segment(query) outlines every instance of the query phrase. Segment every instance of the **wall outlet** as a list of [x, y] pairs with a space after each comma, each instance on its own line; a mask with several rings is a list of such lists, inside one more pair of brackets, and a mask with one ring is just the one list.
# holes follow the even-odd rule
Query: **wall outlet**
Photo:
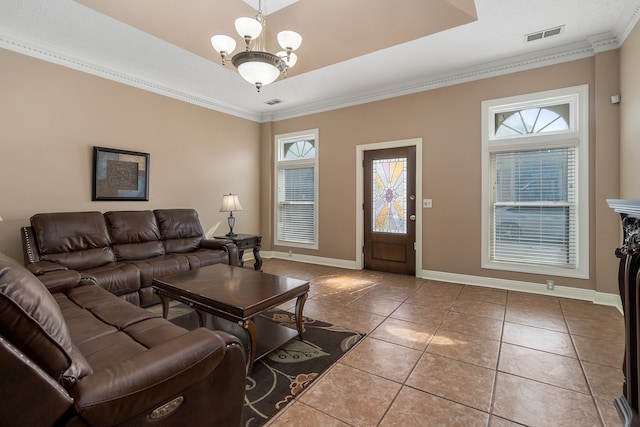
[[423, 199], [423, 208], [432, 208], [432, 199]]
[[554, 280], [547, 280], [547, 290], [554, 290]]
[[291, 257], [292, 257], [293, 254], [291, 250], [288, 252], [288, 256]]

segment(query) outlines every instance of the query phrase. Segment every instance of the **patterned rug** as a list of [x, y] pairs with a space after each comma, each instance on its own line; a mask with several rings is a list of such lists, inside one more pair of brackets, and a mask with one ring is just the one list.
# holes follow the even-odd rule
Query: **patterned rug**
[[[304, 341], [300, 341], [297, 337], [255, 362], [253, 369], [247, 380], [242, 427], [260, 427], [305, 389], [322, 373], [353, 347], [365, 334], [303, 316], [303, 335]], [[169, 318], [172, 322], [188, 329], [197, 327], [197, 317], [193, 309], [174, 301], [170, 303]], [[295, 330], [295, 314], [280, 310], [271, 310], [260, 316]], [[162, 313], [160, 305], [148, 309], [155, 312]]]
[[[323, 372], [363, 338], [364, 334], [327, 323], [304, 317], [304, 341], [295, 338], [256, 362], [251, 373], [247, 378], [247, 384], [243, 417], [243, 427], [257, 427], [262, 425], [306, 388]], [[267, 312], [262, 316], [295, 330], [295, 316], [287, 312], [276, 310]]]

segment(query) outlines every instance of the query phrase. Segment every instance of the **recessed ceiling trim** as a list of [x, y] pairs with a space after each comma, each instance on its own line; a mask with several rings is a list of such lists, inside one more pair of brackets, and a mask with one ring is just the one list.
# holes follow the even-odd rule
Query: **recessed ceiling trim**
[[254, 121], [261, 121], [261, 115], [205, 97], [194, 95], [182, 90], [179, 90], [109, 68], [96, 65], [80, 59], [71, 57], [65, 53], [57, 52], [49, 47], [22, 40], [18, 37], [13, 37], [5, 33], [0, 35], [0, 47], [22, 54], [52, 63], [138, 88], [154, 93], [238, 117]]
[[536, 52], [530, 55], [517, 57], [488, 64], [483, 64], [482, 68], [469, 68], [458, 73], [424, 81], [419, 81], [406, 85], [388, 88], [355, 96], [350, 96], [298, 106], [274, 113], [257, 114], [204, 97], [198, 96], [108, 68], [95, 65], [39, 45], [17, 39], [6, 34], [0, 34], [0, 47], [33, 57], [111, 80], [213, 110], [257, 122], [276, 121], [318, 113], [425, 91], [458, 84], [585, 58], [593, 56], [598, 51], [611, 50], [619, 47], [619, 43], [613, 35], [607, 34], [593, 38], [597, 45], [582, 43], [563, 46], [559, 48]]

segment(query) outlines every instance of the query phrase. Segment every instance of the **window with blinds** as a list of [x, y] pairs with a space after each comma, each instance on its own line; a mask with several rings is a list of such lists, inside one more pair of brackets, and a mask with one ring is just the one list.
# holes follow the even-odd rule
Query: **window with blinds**
[[316, 130], [293, 134], [281, 135], [276, 137], [277, 150], [276, 173], [277, 178], [275, 223], [275, 245], [317, 248], [317, 155], [318, 135]]
[[587, 87], [579, 87], [525, 96], [483, 102], [483, 267], [574, 277], [588, 276], [588, 158], [586, 117]]

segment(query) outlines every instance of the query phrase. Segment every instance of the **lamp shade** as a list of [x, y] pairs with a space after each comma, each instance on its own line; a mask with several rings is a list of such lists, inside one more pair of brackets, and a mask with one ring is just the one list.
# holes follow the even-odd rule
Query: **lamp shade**
[[256, 60], [255, 62], [245, 62], [238, 65], [238, 71], [245, 80], [253, 84], [261, 83], [263, 85], [267, 85], [274, 82], [278, 77], [280, 73], [280, 70], [270, 63], [266, 62], [260, 62]]
[[302, 36], [296, 32], [289, 30], [285, 30], [278, 33], [277, 38], [278, 42], [282, 48], [286, 50], [288, 49], [295, 50], [299, 48], [302, 42]]
[[238, 196], [231, 193], [227, 195], [223, 195], [222, 203], [221, 205], [220, 212], [227, 212], [242, 211], [243, 209], [240, 204]]
[[211, 39], [212, 46], [218, 53], [224, 52], [230, 54], [235, 50], [236, 46], [236, 41], [232, 37], [224, 35], [214, 35]]
[[262, 31], [262, 24], [254, 18], [242, 17], [235, 20], [235, 26], [236, 30], [240, 36], [244, 38], [247, 37], [254, 39], [258, 37]]

